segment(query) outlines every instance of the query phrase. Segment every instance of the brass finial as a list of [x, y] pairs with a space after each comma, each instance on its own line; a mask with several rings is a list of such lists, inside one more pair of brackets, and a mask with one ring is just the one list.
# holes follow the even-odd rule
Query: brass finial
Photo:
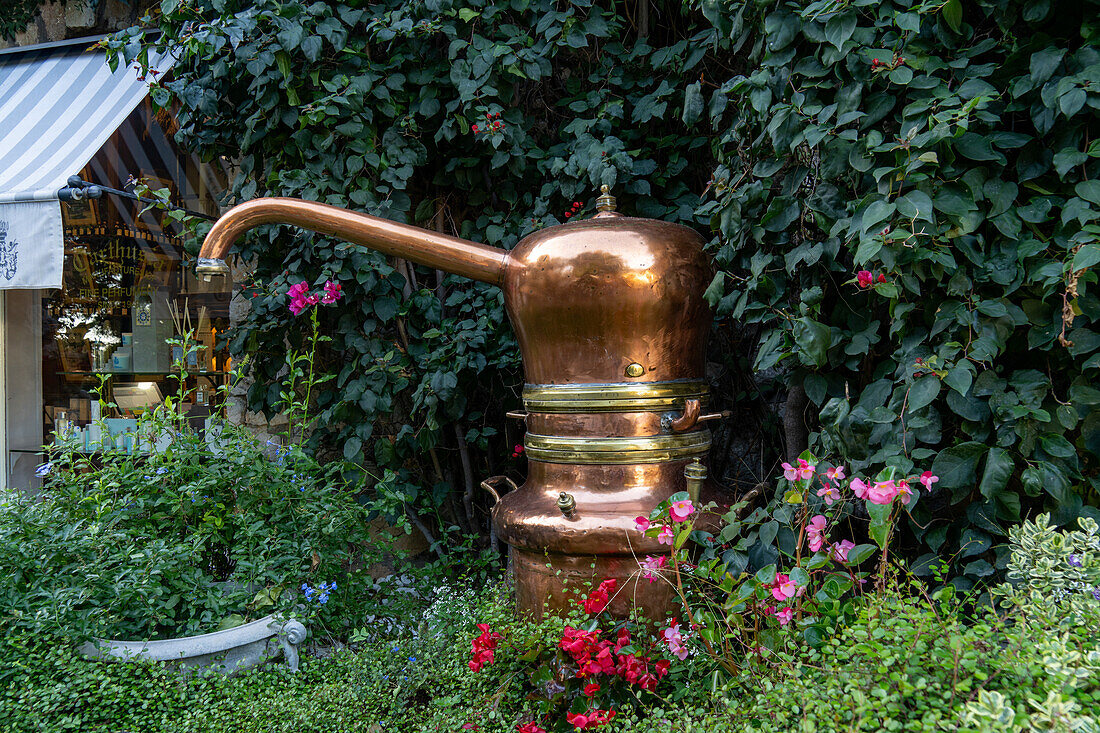
[[616, 198], [610, 194], [610, 187], [605, 184], [601, 186], [601, 194], [596, 200], [596, 207], [598, 212], [605, 213], [615, 212]]

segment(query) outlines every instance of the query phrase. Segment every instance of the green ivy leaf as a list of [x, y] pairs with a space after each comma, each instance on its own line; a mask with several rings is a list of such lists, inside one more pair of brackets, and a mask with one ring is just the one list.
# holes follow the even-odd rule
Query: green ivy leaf
[[831, 341], [830, 329], [825, 325], [807, 317], [802, 317], [794, 320], [793, 334], [799, 357], [807, 366], [823, 366], [827, 361], [827, 354]]
[[935, 375], [930, 374], [916, 379], [910, 388], [908, 402], [908, 413], [912, 414], [931, 403], [939, 393], [941, 388], [940, 379]]
[[980, 442], [971, 441], [949, 447], [939, 452], [933, 462], [931, 471], [941, 479], [938, 487], [950, 489], [960, 488], [973, 484], [976, 477], [976, 471], [979, 460], [986, 452], [986, 446]]
[[1014, 469], [1014, 462], [1008, 452], [1001, 448], [995, 447], [989, 450], [979, 488], [980, 493], [987, 498], [992, 498], [1003, 491], [1007, 486]]
[[962, 16], [962, 8], [960, 0], [949, 0], [941, 7], [941, 13], [944, 20], [951, 29], [957, 34], [961, 32]]
[[1077, 196], [1093, 204], [1100, 205], [1100, 180], [1088, 180], [1077, 183], [1074, 190]]
[[704, 104], [701, 87], [701, 82], [697, 81], [687, 86], [685, 91], [684, 104], [682, 119], [685, 125], [692, 125], [699, 120], [702, 115], [704, 108]]

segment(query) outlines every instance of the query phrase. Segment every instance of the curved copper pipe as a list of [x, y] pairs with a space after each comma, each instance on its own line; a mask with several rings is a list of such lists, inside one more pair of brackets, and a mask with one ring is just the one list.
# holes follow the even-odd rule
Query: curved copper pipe
[[698, 422], [701, 412], [701, 402], [697, 399], [686, 399], [683, 414], [678, 418], [672, 421], [668, 426], [675, 432], [682, 432], [691, 428]]
[[270, 197], [252, 200], [234, 207], [219, 218], [204, 240], [201, 250], [198, 270], [200, 274], [223, 273], [227, 271], [223, 261], [233, 243], [248, 230], [262, 224], [279, 223], [294, 225], [431, 267], [476, 280], [501, 285], [508, 256], [507, 251], [493, 247], [321, 203], [289, 198]]

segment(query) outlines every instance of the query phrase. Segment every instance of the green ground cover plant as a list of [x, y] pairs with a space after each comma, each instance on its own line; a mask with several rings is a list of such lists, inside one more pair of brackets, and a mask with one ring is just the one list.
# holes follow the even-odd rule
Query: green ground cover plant
[[[1096, 730], [1100, 697], [1100, 601], [1075, 583], [1100, 583], [1100, 554], [1095, 526], [1086, 520], [1078, 532], [1057, 532], [1043, 518], [1013, 530], [1012, 568], [1017, 582], [998, 589], [998, 608], [975, 608], [949, 586], [930, 595], [919, 580], [907, 580], [868, 596], [847, 626], [815, 646], [791, 631], [792, 657], [782, 660], [765, 658], [730, 675], [715, 669], [701, 651], [699, 637], [684, 630], [685, 662], [669, 647], [676, 670], [640, 705], [626, 706], [599, 730], [657, 732], [688, 731], [968, 731]], [[285, 733], [394, 730], [414, 732], [466, 730], [511, 733], [531, 721], [550, 731], [558, 721], [539, 718], [540, 704], [529, 695], [543, 662], [524, 654], [533, 647], [555, 648], [567, 625], [600, 618], [580, 609], [575, 619], [534, 623], [517, 618], [508, 587], [491, 583], [476, 591], [463, 580], [430, 593], [402, 632], [316, 658], [306, 656], [296, 676], [276, 664], [231, 677], [179, 676], [158, 664], [94, 663], [75, 657], [71, 645], [51, 635], [0, 634], [0, 719], [4, 731], [46, 733], [81, 730], [182, 732]], [[481, 622], [502, 636], [493, 661], [475, 672], [470, 669]], [[1048, 592], [1052, 587], [1072, 591], [1062, 595]]]

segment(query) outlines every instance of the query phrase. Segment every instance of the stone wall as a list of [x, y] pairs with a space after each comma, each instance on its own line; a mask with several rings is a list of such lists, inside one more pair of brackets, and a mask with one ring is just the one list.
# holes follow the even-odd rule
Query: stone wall
[[121, 0], [65, 0], [58, 2], [46, 2], [41, 4], [34, 18], [25, 29], [10, 39], [0, 39], [0, 49], [54, 42], [77, 38], [107, 34], [136, 24], [146, 8], [153, 4], [147, 0], [136, 0], [132, 3]]

